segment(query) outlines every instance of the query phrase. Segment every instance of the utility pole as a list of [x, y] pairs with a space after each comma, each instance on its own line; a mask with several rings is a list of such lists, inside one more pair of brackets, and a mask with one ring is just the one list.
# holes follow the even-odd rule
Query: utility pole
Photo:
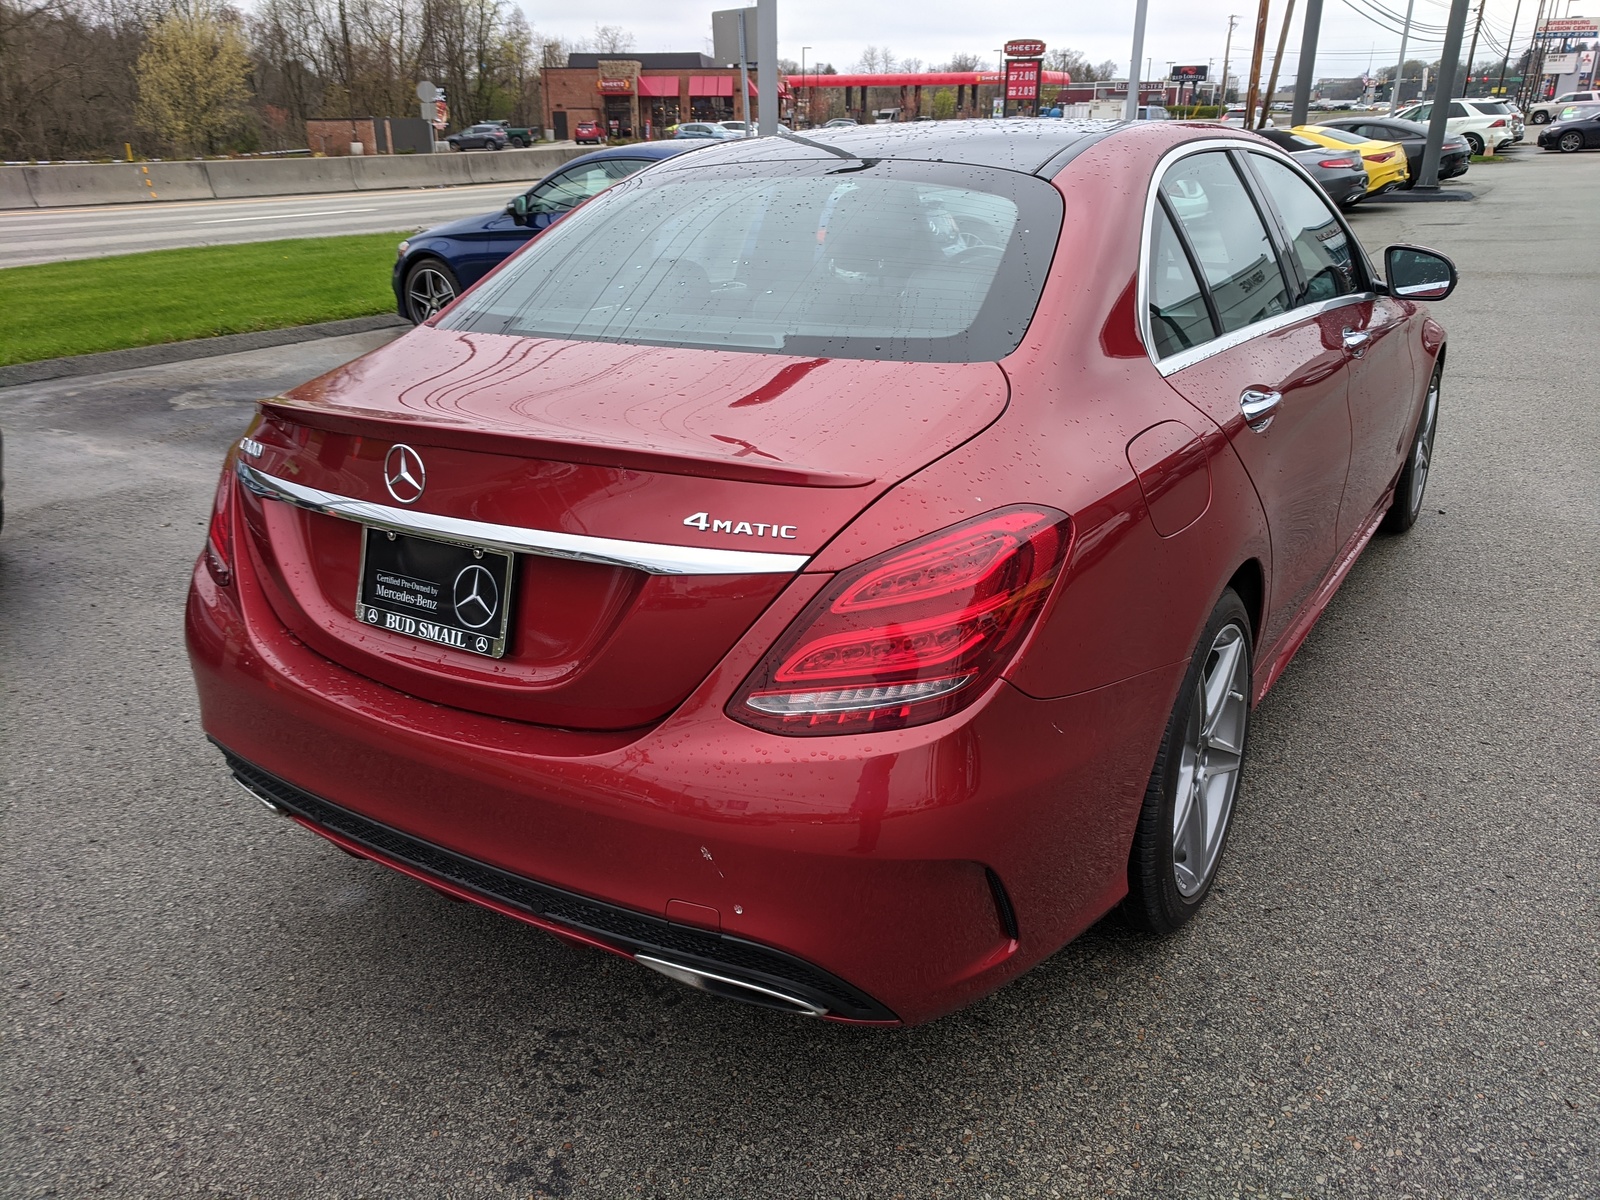
[[1244, 127], [1248, 129], [1255, 126], [1254, 114], [1259, 91], [1268, 23], [1270, 0], [1259, 0], [1256, 28], [1253, 46]]
[[[1468, 54], [1466, 58], [1467, 84], [1471, 84], [1471, 74], [1474, 66], [1475, 54], [1483, 19], [1486, 0], [1480, 0]], [[1467, 92], [1468, 88], [1464, 87], [1460, 90], [1464, 96]]]
[[[1536, 85], [1535, 66], [1535, 59], [1538, 48], [1537, 34], [1543, 22], [1546, 9], [1546, 0], [1540, 0], [1535, 16], [1534, 31], [1527, 53], [1527, 65], [1524, 70], [1518, 96], [1519, 107], [1526, 110], [1533, 98], [1533, 90]], [[1537, 82], [1543, 82], [1541, 77]]]
[[1143, 47], [1148, 4], [1148, 0], [1137, 0], [1134, 33], [1127, 98], [1124, 107], [1124, 119], [1130, 121], [1136, 120], [1140, 96], [1140, 80], [1139, 64], [1144, 56]]
[[1408, 0], [1405, 20], [1403, 28], [1399, 59], [1400, 66], [1397, 72], [1397, 77], [1391, 89], [1391, 100], [1388, 114], [1393, 117], [1397, 110], [1399, 103], [1401, 86], [1404, 79], [1404, 67], [1410, 27], [1414, 8], [1414, 0]]
[[1470, 0], [1452, 0], [1446, 35], [1435, 88], [1427, 138], [1418, 182], [1413, 189], [1426, 192], [1437, 190], [1442, 143], [1446, 134], [1451, 99], [1454, 95], [1455, 82]]
[[1281, 61], [1284, 54], [1288, 32], [1295, 6], [1296, 0], [1288, 0], [1275, 55], [1262, 107], [1262, 118], [1256, 128], [1264, 128], [1268, 119], [1268, 114], [1276, 91]]
[[1517, 22], [1520, 17], [1520, 10], [1521, 0], [1517, 0], [1510, 32], [1508, 37], [1497, 84], [1495, 90], [1495, 94], [1503, 96], [1505, 80], [1510, 55], [1514, 41]]
[[1307, 0], [1307, 8], [1303, 28], [1299, 65], [1290, 125], [1299, 125], [1306, 123], [1310, 94], [1315, 76], [1315, 62], [1320, 26], [1323, 0]]
[[1228, 19], [1229, 23], [1224, 55], [1220, 88], [1218, 95], [1219, 119], [1225, 114], [1227, 105], [1226, 97], [1228, 77], [1231, 58], [1231, 37], [1239, 16], [1235, 14], [1231, 14]]

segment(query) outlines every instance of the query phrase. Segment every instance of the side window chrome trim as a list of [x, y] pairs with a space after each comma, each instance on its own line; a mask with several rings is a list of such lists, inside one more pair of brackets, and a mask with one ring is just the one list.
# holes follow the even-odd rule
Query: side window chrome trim
[[810, 556], [736, 550], [725, 550], [614, 539], [496, 524], [403, 509], [323, 491], [267, 474], [238, 460], [235, 469], [240, 483], [256, 495], [312, 511], [399, 533], [444, 539], [505, 551], [631, 568], [652, 574], [691, 575], [788, 574], [802, 570]]
[[1375, 300], [1378, 296], [1371, 292], [1361, 292], [1339, 297], [1312, 305], [1302, 306], [1223, 335], [1201, 345], [1164, 358], [1156, 358], [1152, 353], [1152, 360], [1161, 376], [1167, 377], [1205, 359], [1257, 338], [1268, 335], [1342, 307]]
[[[1150, 179], [1145, 200], [1136, 291], [1136, 330], [1152, 364], [1164, 378], [1217, 353], [1339, 307], [1378, 299], [1370, 289], [1313, 305], [1298, 307], [1221, 336], [1200, 345], [1162, 359], [1156, 352], [1149, 319], [1149, 273], [1152, 233], [1160, 183], [1169, 169], [1179, 161], [1194, 154], [1221, 150], [1261, 154], [1285, 164], [1315, 188], [1315, 182], [1297, 162], [1270, 143], [1259, 146], [1233, 139], [1209, 138], [1176, 146], [1161, 157]], [[1360, 243], [1338, 212], [1334, 212], [1354, 246], [1360, 251], [1363, 271], [1369, 281], [1372, 273]], [[1270, 230], [1271, 237], [1282, 238], [1276, 230]]]

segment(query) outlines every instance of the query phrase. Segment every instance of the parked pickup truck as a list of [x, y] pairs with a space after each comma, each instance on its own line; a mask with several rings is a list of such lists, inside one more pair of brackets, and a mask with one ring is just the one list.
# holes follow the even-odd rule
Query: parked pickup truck
[[533, 129], [512, 126], [509, 121], [497, 120], [484, 123], [498, 125], [505, 129], [509, 145], [513, 148], [524, 148], [534, 143], [539, 137], [538, 131]]

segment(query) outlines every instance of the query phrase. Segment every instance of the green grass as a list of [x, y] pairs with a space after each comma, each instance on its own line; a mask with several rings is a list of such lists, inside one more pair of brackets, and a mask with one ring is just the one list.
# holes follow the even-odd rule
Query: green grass
[[10, 313], [0, 344], [0, 365], [377, 314], [394, 310], [390, 276], [400, 232], [157, 251], [87, 260], [0, 269], [0, 310]]

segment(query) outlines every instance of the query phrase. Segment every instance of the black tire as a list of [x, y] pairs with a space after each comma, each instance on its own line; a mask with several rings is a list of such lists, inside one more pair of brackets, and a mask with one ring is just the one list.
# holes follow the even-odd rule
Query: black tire
[[1473, 156], [1482, 156], [1485, 151], [1485, 144], [1482, 138], [1475, 133], [1468, 132], [1463, 136], [1468, 144], [1470, 152]]
[[520, 137], [511, 138], [511, 145], [515, 148], [520, 149], [525, 148], [528, 144], [526, 140]]
[[489, 139], [486, 143], [487, 148], [493, 150], [497, 151], [505, 148], [505, 143], [501, 141], [493, 139]]
[[1537, 110], [1530, 116], [1529, 123], [1536, 125], [1542, 125], [1548, 123], [1550, 119], [1548, 112], [1543, 110]]
[[[1130, 856], [1128, 893], [1123, 909], [1131, 923], [1156, 934], [1169, 934], [1187, 923], [1211, 889], [1225, 848], [1247, 741], [1253, 686], [1251, 620], [1239, 596], [1229, 589], [1221, 597], [1206, 624], [1182, 684], [1151, 773]], [[1208, 808], [1202, 792], [1228, 774], [1227, 795], [1208, 830], [1202, 822], [1204, 862], [1199, 862], [1187, 849], [1179, 853], [1178, 817]], [[1226, 719], [1214, 746], [1207, 738], [1202, 683], [1224, 685], [1218, 713]], [[1224, 771], [1211, 770], [1209, 757], [1214, 754], [1232, 764]]]
[[1393, 502], [1380, 527], [1381, 531], [1388, 534], [1403, 534], [1412, 528], [1421, 513], [1427, 479], [1430, 470], [1437, 427], [1442, 378], [1442, 361], [1433, 372], [1407, 457], [1396, 482]]
[[414, 324], [420, 324], [439, 311], [460, 294], [461, 288], [458, 280], [449, 266], [437, 257], [424, 256], [411, 263], [406, 272], [402, 292], [406, 318]]
[[1573, 153], [1584, 149], [1584, 136], [1580, 131], [1570, 130], [1561, 134], [1557, 142], [1558, 149], [1563, 153]]

